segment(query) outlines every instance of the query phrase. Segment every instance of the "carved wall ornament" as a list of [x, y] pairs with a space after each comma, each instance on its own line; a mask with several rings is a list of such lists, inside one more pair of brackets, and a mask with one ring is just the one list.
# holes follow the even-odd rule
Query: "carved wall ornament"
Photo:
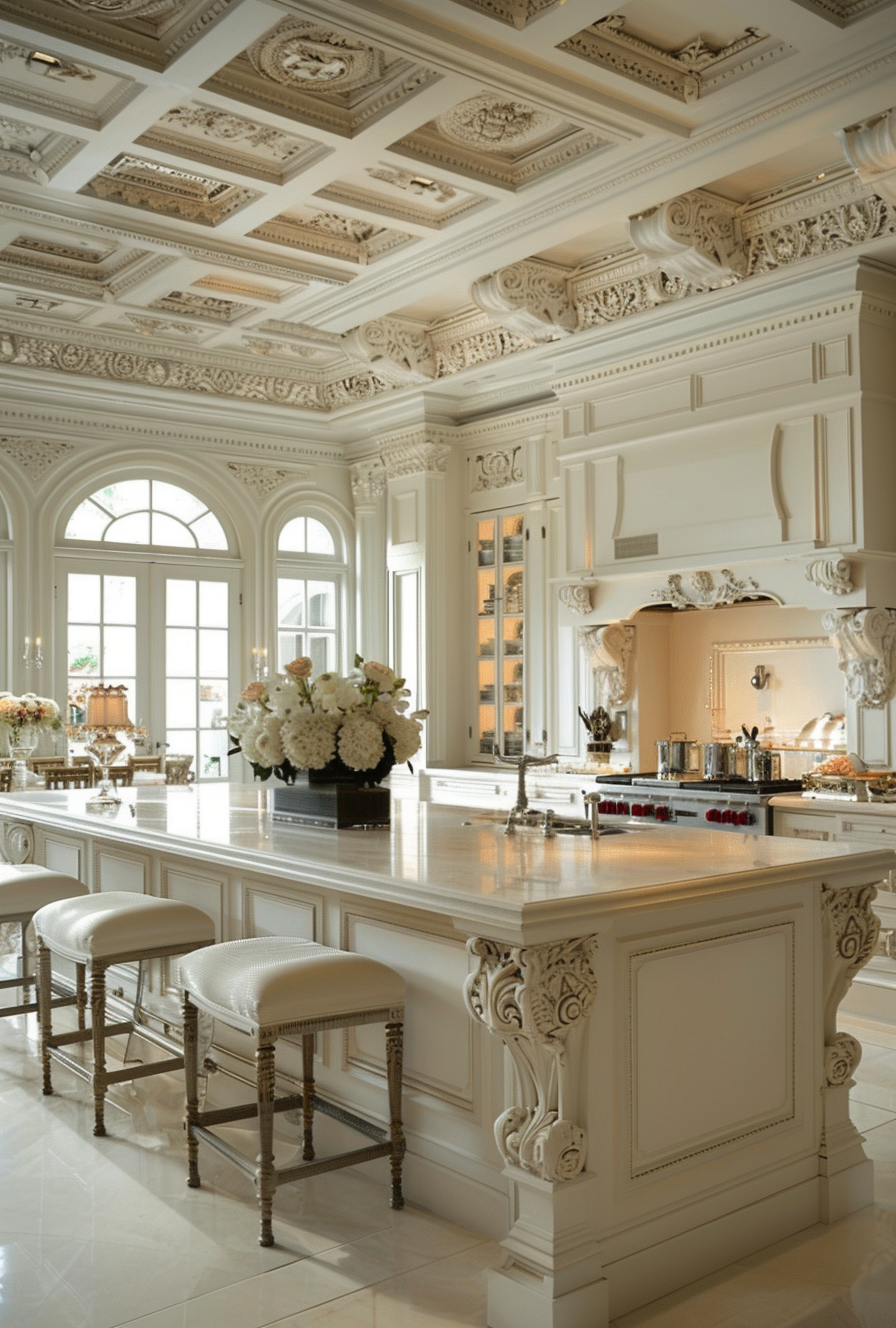
[[746, 259], [735, 233], [734, 220], [737, 205], [699, 190], [676, 197], [641, 216], [629, 219], [630, 236], [636, 247], [668, 273], [696, 285], [712, 288], [729, 284], [740, 279], [746, 269]]
[[451, 142], [463, 147], [494, 149], [529, 145], [543, 138], [559, 124], [558, 118], [526, 102], [489, 92], [484, 92], [462, 102], [437, 117], [435, 123], [441, 134]]
[[775, 59], [793, 53], [793, 48], [754, 27], [746, 28], [742, 35], [722, 46], [716, 47], [696, 36], [677, 49], [669, 50], [627, 32], [625, 15], [618, 13], [605, 16], [560, 44], [558, 49], [572, 53], [650, 88], [687, 103], [691, 102]]
[[387, 484], [387, 472], [382, 460], [378, 458], [353, 464], [350, 470], [352, 493], [356, 508], [360, 506], [373, 506], [385, 495]]
[[839, 669], [845, 674], [847, 693], [859, 706], [870, 709], [883, 709], [892, 694], [894, 679], [894, 653], [896, 649], [896, 609], [882, 608], [868, 608], [857, 610], [834, 610], [825, 614], [821, 622], [838, 652]]
[[855, 588], [852, 578], [852, 569], [850, 561], [844, 558], [836, 559], [814, 559], [808, 563], [805, 570], [806, 579], [824, 592], [839, 596], [851, 593]]
[[569, 1034], [585, 1022], [596, 998], [597, 982], [592, 963], [597, 937], [582, 938], [521, 948], [482, 938], [470, 938], [467, 949], [478, 965], [465, 981], [464, 996], [469, 1013], [505, 1043], [517, 1072], [521, 1102], [503, 1113], [495, 1123], [495, 1138], [505, 1161], [551, 1183], [573, 1179], [586, 1165], [586, 1133], [568, 1114], [576, 1093], [565, 1051]]
[[896, 206], [896, 107], [878, 116], [842, 131], [839, 135], [845, 155], [856, 171], [860, 179], [889, 204]]
[[319, 90], [344, 93], [368, 86], [382, 77], [384, 72], [384, 57], [382, 52], [340, 32], [300, 20], [287, 20], [248, 48], [245, 55], [259, 74], [278, 83], [298, 87], [306, 92]]
[[835, 889], [822, 886], [823, 978], [823, 1011], [826, 1075], [829, 1086], [845, 1083], [851, 1076], [861, 1058], [861, 1045], [849, 1035], [837, 1032], [837, 1011], [855, 976], [875, 953], [881, 924], [871, 907], [878, 891], [873, 884]]
[[4, 827], [0, 851], [4, 861], [10, 864], [17, 865], [32, 862], [34, 853], [34, 834], [32, 826], [26, 823], [13, 823], [7, 822]]
[[29, 476], [36, 484], [49, 468], [72, 453], [75, 449], [73, 444], [61, 441], [9, 436], [0, 436], [0, 451], [15, 461]]
[[476, 455], [474, 462], [476, 475], [473, 491], [491, 490], [522, 482], [524, 474], [520, 460], [521, 446], [500, 449]]
[[576, 316], [568, 294], [566, 279], [567, 271], [556, 264], [530, 259], [506, 267], [473, 283], [470, 293], [475, 304], [507, 328], [536, 342], [555, 340], [568, 335], [576, 326]]
[[414, 474], [432, 474], [445, 473], [452, 450], [450, 444], [418, 438], [398, 439], [384, 443], [382, 449], [382, 457], [388, 480]]
[[310, 473], [307, 469], [299, 469], [286, 470], [261, 464], [227, 462], [227, 467], [231, 474], [262, 502], [286, 482], [307, 479]]
[[590, 627], [581, 629], [580, 638], [594, 674], [596, 690], [599, 702], [608, 708], [622, 705], [630, 698], [632, 690], [632, 669], [635, 628], [632, 624], [612, 623], [605, 626]]
[[589, 615], [593, 611], [592, 588], [586, 585], [576, 583], [560, 587], [558, 594], [561, 602], [567, 609], [583, 616]]
[[676, 608], [712, 608], [749, 599], [761, 598], [761, 592], [757, 582], [751, 577], [746, 577], [742, 580], [737, 579], [730, 569], [720, 569], [721, 582], [717, 585], [712, 573], [704, 570], [696, 571], [689, 577], [690, 592], [682, 588], [683, 574], [671, 574], [664, 587], [651, 593], [651, 599], [670, 604]]

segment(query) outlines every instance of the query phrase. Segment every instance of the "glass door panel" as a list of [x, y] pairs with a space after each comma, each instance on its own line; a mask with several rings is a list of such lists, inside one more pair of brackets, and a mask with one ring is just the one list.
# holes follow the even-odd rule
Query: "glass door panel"
[[83, 723], [86, 717], [86, 688], [97, 685], [123, 685], [127, 688], [128, 712], [133, 723], [139, 721], [141, 703], [137, 688], [137, 616], [136, 577], [100, 574], [67, 573], [68, 631], [67, 683], [69, 723]]
[[476, 526], [477, 697], [478, 711], [476, 749], [480, 755], [490, 755], [495, 748], [504, 755], [520, 755], [524, 753], [523, 662], [524, 595], [524, 519], [522, 514], [478, 519]]
[[228, 687], [229, 631], [228, 582], [168, 576], [165, 583], [165, 614], [166, 739], [169, 755], [191, 755], [197, 779], [226, 778], [228, 774], [227, 751], [229, 745], [226, 729]]

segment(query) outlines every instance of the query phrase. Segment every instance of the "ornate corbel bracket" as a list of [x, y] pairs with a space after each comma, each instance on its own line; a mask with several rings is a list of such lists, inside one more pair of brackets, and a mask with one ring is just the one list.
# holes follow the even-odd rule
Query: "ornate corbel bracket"
[[601, 703], [611, 707], [623, 705], [630, 697], [632, 688], [631, 670], [635, 631], [634, 625], [619, 623], [613, 623], [606, 626], [583, 628], [580, 633], [581, 641], [594, 673], [597, 690]]
[[871, 907], [877, 893], [876, 887], [870, 884], [836, 889], [822, 886], [822, 901], [825, 1070], [828, 1087], [843, 1084], [850, 1079], [861, 1058], [861, 1045], [851, 1035], [837, 1032], [837, 1010], [855, 976], [875, 953], [881, 924]]
[[851, 593], [855, 587], [852, 577], [851, 563], [845, 559], [828, 559], [814, 559], [806, 565], [805, 574], [807, 580], [826, 593], [839, 596]]
[[576, 327], [576, 316], [567, 289], [567, 271], [556, 265], [534, 260], [523, 260], [473, 282], [471, 296], [476, 306], [510, 331], [536, 342], [546, 342], [568, 336]]
[[572, 612], [585, 616], [593, 611], [592, 587], [579, 583], [573, 583], [560, 587], [558, 594], [561, 603]]
[[890, 698], [894, 679], [894, 652], [896, 648], [896, 610], [887, 608], [869, 608], [860, 610], [835, 610], [825, 614], [822, 623], [838, 653], [840, 670], [845, 674], [847, 695], [860, 706], [869, 709], [882, 709]]
[[876, 195], [892, 205], [896, 205], [896, 108], [892, 108], [882, 114], [840, 132], [839, 136], [845, 155], [863, 183], [869, 186]]
[[385, 495], [387, 484], [387, 474], [385, 465], [380, 457], [352, 464], [350, 471], [352, 493], [355, 507], [374, 506]]
[[702, 287], [717, 287], [737, 281], [747, 272], [745, 254], [736, 237], [733, 218], [735, 206], [702, 191], [694, 191], [671, 200], [643, 215], [629, 219], [630, 237], [637, 248], [669, 275]]
[[569, 1181], [582, 1171], [586, 1158], [586, 1131], [568, 1117], [568, 1103], [573, 1100], [572, 1072], [566, 1056], [568, 1035], [585, 1022], [596, 996], [597, 980], [591, 963], [598, 939], [594, 936], [526, 947], [514, 946], [483, 938], [470, 938], [466, 949], [478, 962], [464, 984], [464, 997], [469, 1013], [505, 1043], [517, 1071], [521, 1101], [500, 1115], [495, 1123], [496, 1142], [505, 1161], [549, 1182]]
[[415, 324], [406, 321], [388, 318], [382, 318], [365, 323], [345, 335], [344, 344], [348, 353], [365, 364], [373, 367], [384, 380], [395, 385], [425, 382], [435, 377], [435, 368], [430, 345], [425, 333]]

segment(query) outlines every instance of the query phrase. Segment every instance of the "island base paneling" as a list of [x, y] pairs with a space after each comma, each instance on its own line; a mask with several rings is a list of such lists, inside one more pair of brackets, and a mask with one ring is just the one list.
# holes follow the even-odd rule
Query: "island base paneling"
[[[501, 1241], [503, 1257], [489, 1275], [489, 1328], [606, 1328], [609, 1320], [817, 1222], [832, 1222], [870, 1202], [872, 1170], [849, 1114], [849, 1086], [862, 1048], [837, 1028], [837, 1007], [877, 944], [876, 888], [896, 866], [894, 851], [698, 830], [637, 830], [603, 840], [504, 834], [500, 823], [467, 810], [396, 800], [391, 831], [379, 835], [305, 830], [274, 824], [248, 789], [126, 790], [135, 811], [102, 821], [85, 817], [79, 792], [0, 795], [0, 843], [42, 855], [57, 843], [77, 852], [94, 890], [142, 866], [144, 890], [188, 898], [220, 920], [222, 939], [284, 932], [370, 955], [401, 971], [408, 984], [404, 1108], [409, 1199]], [[319, 1037], [314, 1075], [326, 1097], [382, 1122], [387, 1112], [382, 1048], [362, 1030]], [[223, 1028], [215, 1040], [210, 1094], [224, 1105], [243, 1099], [252, 1068], [250, 1044]], [[301, 1049], [286, 1042], [278, 1059], [287, 1091], [296, 1089]], [[163, 974], [156, 996], [168, 1003], [174, 990]]]

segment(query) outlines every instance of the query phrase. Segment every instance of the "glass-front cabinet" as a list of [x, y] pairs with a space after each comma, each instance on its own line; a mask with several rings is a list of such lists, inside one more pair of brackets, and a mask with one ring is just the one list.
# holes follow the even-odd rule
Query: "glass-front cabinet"
[[523, 512], [478, 517], [475, 524], [475, 559], [477, 624], [476, 647], [476, 670], [478, 694], [476, 733], [474, 739], [474, 752], [481, 757], [491, 756], [495, 750], [506, 756], [518, 756], [524, 753], [525, 718], [524, 703], [525, 570], [524, 565], [525, 532]]

